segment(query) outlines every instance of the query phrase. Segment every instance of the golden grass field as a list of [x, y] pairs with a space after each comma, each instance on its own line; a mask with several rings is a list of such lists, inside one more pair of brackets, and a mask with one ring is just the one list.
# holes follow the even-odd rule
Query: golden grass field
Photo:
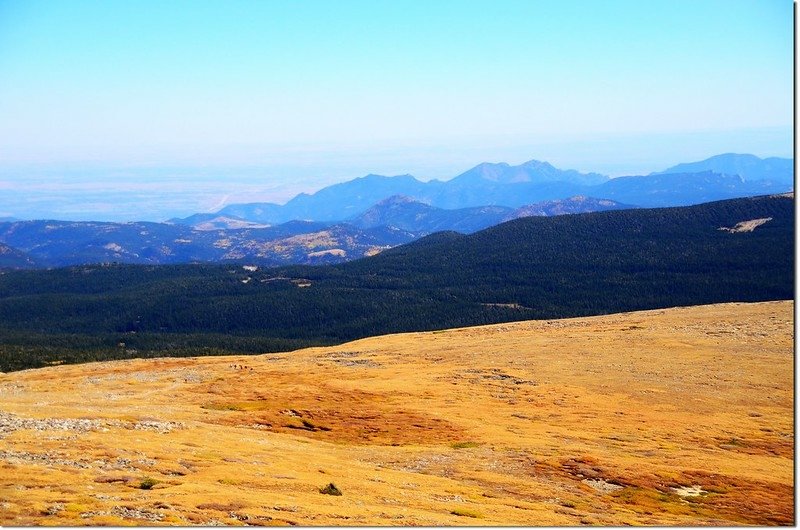
[[[370, 338], [338, 346], [259, 356], [137, 360], [54, 367], [0, 375], [0, 525], [452, 525], [793, 525], [793, 301], [753, 304], [725, 304], [562, 320], [536, 321]], [[319, 493], [329, 482], [341, 489], [341, 497]]]

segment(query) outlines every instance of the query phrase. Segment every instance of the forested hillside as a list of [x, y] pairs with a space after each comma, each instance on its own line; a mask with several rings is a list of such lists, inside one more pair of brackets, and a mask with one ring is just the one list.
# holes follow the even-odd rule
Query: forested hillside
[[[240, 266], [85, 266], [44, 271], [17, 271], [0, 274], [0, 370], [6, 371], [51, 363], [130, 357], [276, 351], [314, 344], [331, 344], [360, 337], [401, 331], [426, 330], [533, 318], [544, 319], [716, 302], [791, 299], [794, 295], [794, 197], [775, 196], [724, 201], [682, 208], [626, 210], [564, 216], [517, 219], [468, 236], [442, 232], [373, 257], [333, 266], [249, 270]], [[768, 219], [751, 231], [721, 231], [755, 219]]]

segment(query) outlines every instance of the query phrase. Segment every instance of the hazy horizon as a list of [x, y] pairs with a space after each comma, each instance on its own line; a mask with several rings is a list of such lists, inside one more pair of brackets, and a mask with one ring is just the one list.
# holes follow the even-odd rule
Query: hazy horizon
[[647, 173], [729, 152], [793, 157], [793, 5], [791, 1], [675, 0], [668, 2], [547, 0], [420, 3], [408, 0], [382, 4], [363, 1], [270, 3], [249, 1], [132, 2], [0, 0], [0, 217], [112, 220], [163, 220], [243, 202], [285, 202], [295, 195], [368, 174], [411, 174], [422, 180], [449, 179], [481, 162], [521, 163], [536, 158], [558, 167], [617, 176]]
[[[21, 219], [52, 219], [76, 221], [163, 221], [196, 213], [211, 213], [231, 204], [259, 202], [285, 203], [299, 193], [313, 193], [327, 186], [371, 174], [390, 176], [409, 174], [422, 181], [449, 180], [483, 162], [520, 164], [532, 159], [549, 162], [559, 169], [601, 173], [613, 177], [650, 174], [681, 163], [698, 161], [723, 153], [744, 153], [766, 158], [772, 157], [793, 158], [791, 152], [769, 151], [769, 143], [786, 132], [776, 128], [750, 132], [739, 136], [747, 140], [730, 139], [735, 133], [713, 133], [682, 135], [689, 145], [683, 150], [684, 158], [674, 158], [672, 152], [660, 152], [660, 140], [671, 135], [625, 136], [603, 140], [582, 140], [526, 146], [478, 146], [467, 148], [432, 146], [416, 149], [409, 148], [337, 151], [242, 149], [242, 159], [251, 163], [218, 162], [201, 164], [156, 162], [122, 164], [104, 160], [39, 163], [0, 164], [0, 216]], [[631, 150], [623, 153], [618, 151], [622, 143]], [[761, 149], [736, 148], [759, 145]]]

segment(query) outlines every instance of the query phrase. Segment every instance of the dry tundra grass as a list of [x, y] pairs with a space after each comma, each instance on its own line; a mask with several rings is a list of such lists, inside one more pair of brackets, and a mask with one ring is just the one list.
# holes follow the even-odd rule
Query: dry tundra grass
[[678, 525], [793, 524], [793, 302], [753, 304], [726, 304], [564, 320], [538, 321], [370, 338], [335, 347], [250, 357], [136, 360], [56, 367], [0, 375], [0, 525], [484, 525]]

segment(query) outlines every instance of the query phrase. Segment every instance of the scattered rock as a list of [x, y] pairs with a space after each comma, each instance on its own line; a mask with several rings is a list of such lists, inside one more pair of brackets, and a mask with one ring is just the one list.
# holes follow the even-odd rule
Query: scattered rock
[[604, 494], [613, 492], [618, 491], [624, 488], [623, 486], [616, 484], [608, 482], [605, 479], [599, 478], [597, 479], [583, 479], [581, 482], [589, 486], [599, 492]]
[[180, 422], [147, 420], [149, 421], [140, 421], [135, 423], [132, 428], [135, 430], [152, 431], [164, 434], [171, 432], [173, 429], [182, 428], [183, 424]]
[[128, 422], [112, 419], [94, 419], [52, 418], [39, 419], [31, 418], [24, 418], [0, 411], [0, 436], [19, 430], [47, 431], [51, 430], [68, 431], [83, 433], [91, 431], [98, 431], [107, 432], [109, 427], [158, 432], [164, 434], [183, 426], [182, 422], [160, 421], [151, 420], [135, 422]]
[[341, 496], [342, 492], [332, 482], [323, 488], [320, 488], [319, 493], [336, 496]]
[[50, 453], [32, 453], [24, 451], [0, 450], [0, 459], [12, 464], [41, 464], [48, 467], [59, 466], [87, 469], [92, 466], [86, 462], [80, 462], [68, 459], [64, 459]]
[[689, 486], [675, 487], [671, 488], [676, 494], [682, 497], [697, 497], [708, 492], [704, 491], [700, 485], [693, 485]]
[[164, 519], [165, 515], [160, 513], [154, 512], [147, 510], [139, 509], [123, 506], [115, 506], [109, 511], [101, 511], [85, 512], [80, 514], [80, 517], [85, 519], [97, 516], [108, 516], [108, 515], [120, 517], [126, 519], [133, 519], [142, 520], [155, 523], [160, 522]]
[[62, 503], [56, 503], [49, 506], [42, 512], [44, 515], [53, 516], [59, 514], [65, 510], [65, 505]]

